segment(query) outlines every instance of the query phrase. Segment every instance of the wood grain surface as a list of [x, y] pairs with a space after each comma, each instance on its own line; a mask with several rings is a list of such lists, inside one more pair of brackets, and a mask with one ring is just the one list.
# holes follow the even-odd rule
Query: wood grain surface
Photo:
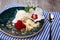
[[60, 13], [60, 0], [53, 0], [53, 11], [59, 11]]
[[53, 9], [52, 4], [52, 0], [38, 0], [39, 7], [40, 7], [45, 10], [52, 11]]
[[[60, 11], [60, 0], [31, 0], [38, 3], [39, 7], [40, 7], [44, 10], [53, 11]], [[26, 4], [26, 1], [28, 0], [0, 0], [0, 9], [4, 8], [4, 6], [11, 2], [15, 2], [21, 4]]]

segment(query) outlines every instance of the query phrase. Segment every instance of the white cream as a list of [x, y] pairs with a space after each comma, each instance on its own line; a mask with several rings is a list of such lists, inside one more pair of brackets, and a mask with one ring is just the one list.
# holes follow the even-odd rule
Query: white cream
[[19, 20], [23, 20], [21, 19], [25, 17], [30, 17], [30, 14], [25, 12], [24, 10], [18, 10], [16, 14], [15, 19], [11, 22], [16, 23], [18, 19]]
[[38, 18], [34, 20], [34, 22], [39, 21], [42, 19], [44, 19], [43, 12], [44, 11], [40, 8], [36, 8], [34, 11], [31, 7], [30, 11], [31, 13], [31, 17], [33, 13], [38, 15]]

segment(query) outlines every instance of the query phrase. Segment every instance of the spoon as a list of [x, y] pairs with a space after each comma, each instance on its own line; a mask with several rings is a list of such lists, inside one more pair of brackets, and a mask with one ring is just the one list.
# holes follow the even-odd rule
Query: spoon
[[48, 17], [48, 19], [50, 23], [50, 34], [49, 39], [52, 40], [52, 34], [51, 36], [52, 31], [51, 27], [52, 29], [52, 24], [54, 17], [54, 15], [53, 14], [49, 14]]

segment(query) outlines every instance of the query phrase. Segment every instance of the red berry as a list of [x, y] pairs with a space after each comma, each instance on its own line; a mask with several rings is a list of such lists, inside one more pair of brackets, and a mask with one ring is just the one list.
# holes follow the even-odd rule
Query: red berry
[[15, 22], [15, 26], [17, 30], [20, 30], [27, 27], [26, 26], [21, 20], [18, 20], [16, 24]]
[[38, 18], [38, 15], [36, 14], [32, 14], [31, 18], [34, 20]]

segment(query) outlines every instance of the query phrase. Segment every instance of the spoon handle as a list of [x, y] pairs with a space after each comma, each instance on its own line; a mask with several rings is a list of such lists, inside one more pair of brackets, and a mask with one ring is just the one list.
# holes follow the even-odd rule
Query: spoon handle
[[50, 40], [52, 40], [52, 34], [51, 36], [52, 31], [51, 27], [52, 29], [52, 23], [50, 23], [50, 37], [49, 35]]

